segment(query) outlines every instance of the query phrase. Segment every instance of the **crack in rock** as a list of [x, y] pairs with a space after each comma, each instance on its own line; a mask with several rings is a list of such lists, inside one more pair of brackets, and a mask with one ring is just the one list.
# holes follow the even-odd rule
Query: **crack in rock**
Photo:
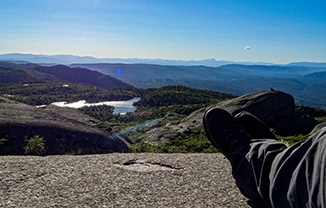
[[155, 162], [149, 162], [133, 159], [135, 160], [130, 160], [121, 164], [122, 163], [115, 163], [114, 165], [125, 169], [143, 172], [151, 171], [168, 170], [176, 170], [185, 169], [183, 168], [174, 167], [171, 165]]

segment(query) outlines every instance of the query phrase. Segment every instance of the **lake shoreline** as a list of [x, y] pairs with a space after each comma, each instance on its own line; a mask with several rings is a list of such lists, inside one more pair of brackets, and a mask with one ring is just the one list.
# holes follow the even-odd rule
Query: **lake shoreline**
[[[64, 101], [60, 102], [55, 102], [50, 104], [50, 105], [54, 105], [60, 107], [79, 108], [86, 106], [90, 106], [105, 105], [113, 106], [115, 108], [113, 114], [121, 114], [123, 115], [127, 113], [128, 112], [133, 112], [137, 109], [135, 108], [137, 107], [133, 106], [133, 103], [138, 102], [140, 99], [140, 97], [134, 97], [133, 99], [125, 101], [107, 101], [95, 103], [87, 103], [86, 100], [80, 100], [76, 102], [68, 103]], [[35, 106], [38, 107], [46, 107], [46, 105], [41, 105], [43, 106]]]

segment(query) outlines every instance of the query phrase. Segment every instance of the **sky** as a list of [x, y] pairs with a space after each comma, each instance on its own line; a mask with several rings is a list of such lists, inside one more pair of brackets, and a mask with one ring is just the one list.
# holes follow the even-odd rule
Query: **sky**
[[306, 61], [313, 62], [326, 62], [326, 0], [300, 0], [208, 0], [204, 1], [200, 0], [107, 0], [0, 0], [0, 54], [11, 53], [53, 54], [68, 54], [80, 56], [92, 56], [98, 58], [141, 58], [179, 60], [198, 60], [215, 58], [217, 60], [281, 63]]

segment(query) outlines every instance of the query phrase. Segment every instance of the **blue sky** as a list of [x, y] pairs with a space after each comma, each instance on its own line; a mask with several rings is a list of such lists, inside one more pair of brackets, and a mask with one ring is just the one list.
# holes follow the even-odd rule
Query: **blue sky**
[[[1, 0], [0, 5], [0, 54], [17, 52], [22, 53], [45, 54], [69, 54], [83, 56], [92, 56], [100, 58], [156, 58], [178, 60], [197, 60], [214, 58], [219, 60], [285, 63], [298, 61], [326, 62], [326, 0], [304, 1], [300, 0], [286, 1], [272, 0], [268, 1], [260, 0], [216, 0], [212, 1], [148, 0], [118, 0], [114, 1], [106, 0]], [[247, 45], [251, 49], [244, 49]]]

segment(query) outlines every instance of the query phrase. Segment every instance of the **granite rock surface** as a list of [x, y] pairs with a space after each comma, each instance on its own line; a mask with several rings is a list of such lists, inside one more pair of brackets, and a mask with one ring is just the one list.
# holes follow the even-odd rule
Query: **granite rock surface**
[[242, 207], [263, 207], [263, 205], [249, 200], [242, 195], [236, 186], [232, 176], [229, 162], [220, 153], [212, 154], [149, 154], [114, 153], [110, 154], [75, 156], [67, 156], [69, 155], [40, 157], [34, 156], [0, 156], [0, 207], [105, 207], [223, 207]]

